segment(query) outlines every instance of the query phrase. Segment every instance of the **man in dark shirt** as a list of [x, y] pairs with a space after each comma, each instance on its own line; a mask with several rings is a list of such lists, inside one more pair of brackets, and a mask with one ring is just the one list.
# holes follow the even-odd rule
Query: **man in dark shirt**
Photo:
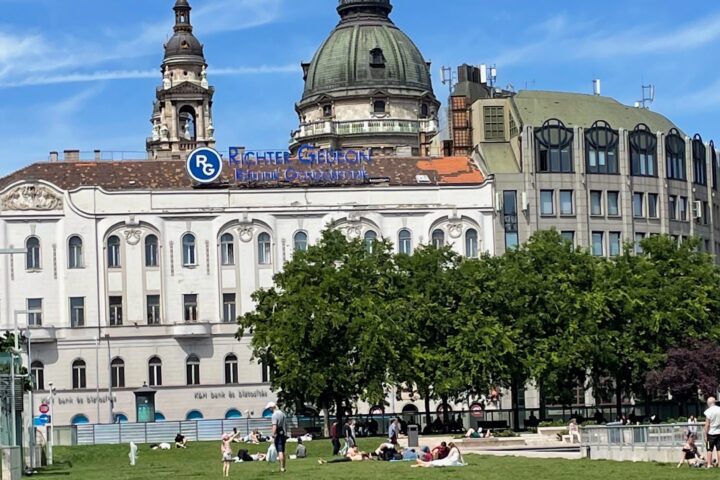
[[179, 433], [178, 433], [176, 437], [175, 438], [175, 442], [176, 448], [186, 448], [187, 445], [187, 441], [186, 437]]
[[333, 456], [338, 456], [340, 449], [340, 444], [338, 428], [338, 422], [334, 421], [330, 428], [330, 436], [333, 448]]

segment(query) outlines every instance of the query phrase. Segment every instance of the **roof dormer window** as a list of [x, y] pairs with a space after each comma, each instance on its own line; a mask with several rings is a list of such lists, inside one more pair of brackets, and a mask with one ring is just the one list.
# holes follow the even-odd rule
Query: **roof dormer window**
[[333, 108], [332, 104], [325, 104], [322, 106], [323, 116], [326, 117], [332, 117], [333, 115]]
[[370, 66], [377, 68], [385, 68], [385, 58], [382, 49], [376, 48], [370, 51]]

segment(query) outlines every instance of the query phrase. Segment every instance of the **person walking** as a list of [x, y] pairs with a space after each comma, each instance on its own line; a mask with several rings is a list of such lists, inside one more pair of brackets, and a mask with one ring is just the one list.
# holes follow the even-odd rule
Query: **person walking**
[[272, 411], [271, 423], [272, 421], [272, 436], [274, 444], [278, 454], [278, 460], [280, 464], [280, 470], [283, 474], [286, 470], [286, 457], [285, 450], [287, 439], [287, 423], [285, 414], [280, 410], [274, 402], [269, 402], [265, 409]]
[[400, 422], [398, 418], [395, 418], [390, 424], [388, 432], [388, 438], [390, 442], [394, 445], [398, 446], [398, 439], [400, 432]]
[[332, 423], [330, 430], [330, 436], [333, 448], [333, 456], [338, 456], [340, 449], [340, 444], [338, 427], [339, 427], [337, 420]]
[[221, 451], [223, 466], [223, 477], [229, 477], [230, 466], [233, 461], [232, 449], [231, 448], [232, 436], [226, 433], [227, 434], [223, 434], [221, 444]]
[[707, 468], [713, 468], [713, 456], [715, 451], [719, 462], [720, 462], [720, 407], [716, 405], [716, 397], [709, 397], [707, 400], [708, 409], [704, 413], [706, 419], [704, 427], [704, 432], [706, 441], [707, 455]]

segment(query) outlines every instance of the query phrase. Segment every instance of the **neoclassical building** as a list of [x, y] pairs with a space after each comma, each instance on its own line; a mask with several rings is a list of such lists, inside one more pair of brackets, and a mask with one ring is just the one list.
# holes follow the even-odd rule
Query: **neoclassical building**
[[[268, 369], [252, 359], [248, 338], [236, 341], [236, 317], [253, 309], [252, 292], [272, 284], [273, 277], [294, 254], [315, 242], [327, 225], [334, 224], [351, 238], [390, 239], [399, 253], [409, 253], [423, 243], [447, 244], [466, 257], [494, 251], [492, 184], [468, 157], [428, 158], [380, 154], [372, 145], [363, 147], [362, 164], [342, 167], [317, 160], [311, 164], [286, 155], [257, 152], [242, 157], [267, 160], [224, 165], [223, 175], [211, 185], [197, 185], [186, 172], [185, 158], [192, 148], [214, 145], [211, 115], [213, 89], [207, 84], [202, 46], [192, 34], [188, 1], [177, 0], [175, 34], [166, 44], [162, 86], [156, 92], [152, 136], [147, 142], [149, 158], [132, 161], [83, 161], [77, 151], [51, 155], [51, 161], [32, 164], [0, 180], [0, 248], [25, 248], [28, 255], [0, 257], [0, 328], [12, 328], [14, 311], [33, 311], [19, 317], [20, 328], [28, 329], [32, 344], [30, 363], [38, 399], [46, 396], [51, 383], [57, 389], [53, 419], [55, 425], [136, 421], [134, 391], [145, 384], [157, 390], [157, 420], [216, 419], [262, 416], [265, 404], [273, 398]], [[382, 81], [392, 116], [380, 120], [394, 121], [426, 102], [430, 122], [437, 107], [421, 55], [388, 20], [389, 2], [342, 1], [342, 28], [385, 33], [380, 44], [389, 70], [413, 67], [413, 74], [404, 70], [402, 82]], [[343, 119], [353, 102], [366, 102], [357, 91], [347, 97], [335, 92], [337, 114]], [[397, 411], [418, 411], [423, 401], [403, 395], [391, 399]], [[402, 134], [371, 137], [395, 148], [418, 140]], [[364, 145], [371, 139], [350, 136], [339, 146]], [[403, 58], [395, 49], [401, 42], [413, 58]], [[313, 85], [332, 94], [316, 75]], [[332, 37], [322, 49], [332, 52], [334, 41]]]
[[291, 147], [295, 151], [302, 143], [334, 148], [372, 147], [375, 153], [390, 156], [413, 156], [428, 155], [430, 142], [438, 132], [438, 112], [440, 104], [434, 95], [430, 74], [430, 65], [410, 38], [391, 21], [390, 14], [393, 8], [389, 0], [340, 0], [337, 10], [340, 16], [340, 22], [320, 47], [311, 62], [302, 64], [305, 86], [302, 98], [295, 107], [299, 118], [299, 129], [292, 134]]

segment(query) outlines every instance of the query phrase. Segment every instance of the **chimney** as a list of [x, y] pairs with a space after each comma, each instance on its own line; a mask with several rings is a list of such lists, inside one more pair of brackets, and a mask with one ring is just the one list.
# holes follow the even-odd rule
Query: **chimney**
[[102, 160], [101, 155], [101, 150], [97, 149], [95, 150], [94, 151], [94, 158], [96, 162], [98, 162]]
[[78, 162], [80, 159], [80, 151], [78, 150], [64, 150], [64, 161], [67, 162]]
[[49, 157], [49, 161], [54, 163], [58, 162], [58, 159], [59, 155], [57, 151], [51, 151]]

